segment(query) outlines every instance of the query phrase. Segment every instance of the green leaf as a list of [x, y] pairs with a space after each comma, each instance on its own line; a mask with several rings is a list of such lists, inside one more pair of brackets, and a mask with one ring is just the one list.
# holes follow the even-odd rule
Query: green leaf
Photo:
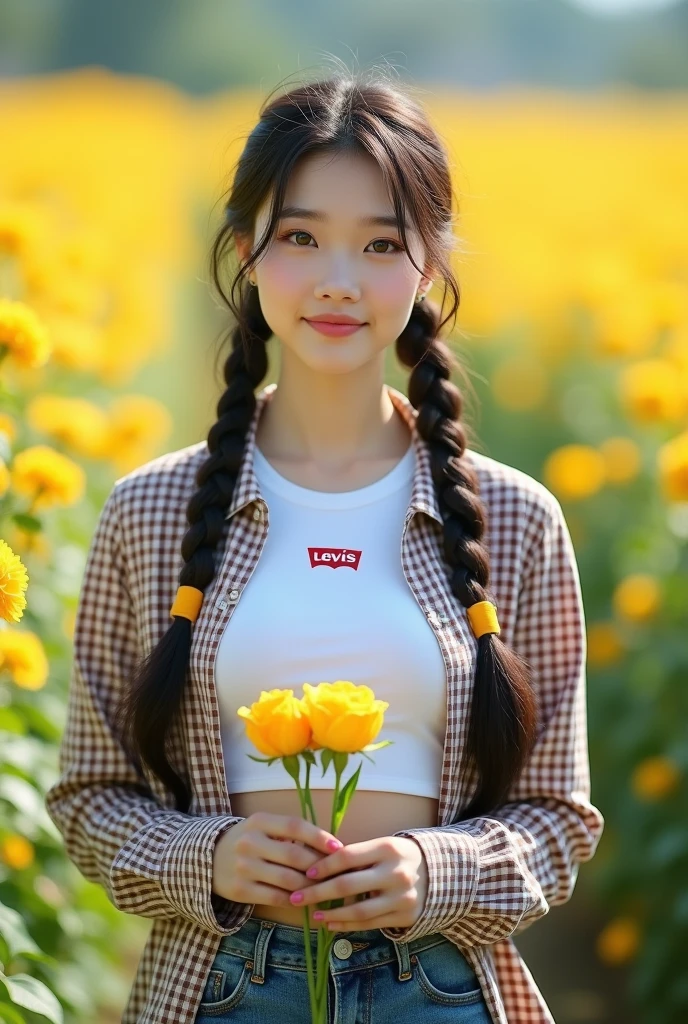
[[25, 735], [27, 731], [26, 723], [23, 718], [19, 715], [15, 709], [6, 706], [0, 708], [0, 730], [21, 735]]
[[362, 761], [355, 772], [348, 780], [337, 795], [334, 818], [334, 826], [333, 830], [336, 835], [338, 830], [352, 796], [355, 791], [362, 765]]
[[257, 762], [262, 763], [272, 764], [274, 761], [280, 759], [276, 757], [266, 758], [260, 758], [250, 754], [247, 754], [248, 757]]
[[29, 532], [39, 532], [42, 528], [42, 524], [39, 519], [26, 513], [14, 513], [11, 517], [18, 526], [22, 529]]
[[21, 916], [16, 910], [0, 903], [0, 933], [6, 944], [10, 960], [23, 953], [40, 953], [40, 949], [28, 932]]
[[390, 745], [395, 741], [385, 740], [378, 743], [373, 744], [369, 744], [363, 748], [362, 747], [361, 753], [365, 752], [371, 752], [389, 745]]
[[14, 1007], [7, 1004], [0, 1004], [0, 1019], [7, 1024], [25, 1024], [25, 1019]]
[[323, 769], [322, 774], [323, 778], [326, 773], [333, 759], [333, 751], [328, 748], [323, 748], [321, 755], [321, 761]]
[[286, 771], [294, 779], [297, 784], [299, 784], [300, 770], [300, 765], [298, 757], [295, 755], [282, 756], [282, 762]]
[[339, 774], [343, 773], [346, 769], [348, 761], [349, 754], [345, 752], [333, 751], [332, 753], [336, 772]]
[[63, 1009], [53, 992], [42, 982], [26, 974], [17, 974], [9, 977], [0, 972], [0, 980], [5, 986], [13, 1003], [46, 1018], [54, 1024], [64, 1024]]
[[312, 765], [316, 765], [316, 760], [314, 751], [307, 748], [301, 752], [301, 756], [303, 757], [306, 762]]

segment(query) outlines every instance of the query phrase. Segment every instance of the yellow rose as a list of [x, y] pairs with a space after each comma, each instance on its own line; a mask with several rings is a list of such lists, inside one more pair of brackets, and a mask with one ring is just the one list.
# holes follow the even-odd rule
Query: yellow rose
[[597, 955], [603, 962], [612, 965], [623, 964], [633, 959], [637, 955], [641, 937], [640, 924], [633, 918], [627, 916], [616, 918], [609, 922], [597, 937], [596, 944]]
[[311, 725], [313, 742], [325, 748], [344, 753], [355, 753], [360, 751], [374, 740], [382, 727], [384, 712], [390, 704], [375, 698], [373, 691], [365, 685], [356, 685], [349, 681], [340, 681], [330, 683], [323, 682], [314, 687], [308, 683], [303, 684], [304, 694], [303, 703]]
[[237, 714], [244, 719], [247, 736], [260, 752], [269, 757], [283, 757], [300, 753], [307, 747], [311, 738], [311, 726], [306, 716], [300, 699], [295, 698], [291, 689], [273, 689], [269, 691], [261, 691], [260, 698], [249, 707], [243, 706], [237, 709]]

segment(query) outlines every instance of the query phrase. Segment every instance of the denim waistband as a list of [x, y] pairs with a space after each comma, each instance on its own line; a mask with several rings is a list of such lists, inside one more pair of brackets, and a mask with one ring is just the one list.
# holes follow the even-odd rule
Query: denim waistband
[[[263, 981], [267, 965], [307, 969], [303, 928], [265, 919], [250, 917], [236, 933], [222, 937], [217, 951], [235, 954], [253, 962], [253, 981]], [[413, 953], [450, 941], [438, 932], [406, 942], [389, 939], [378, 929], [327, 933], [333, 936], [333, 944], [330, 951], [330, 965], [333, 973], [352, 971], [398, 960], [399, 980], [408, 980], [412, 975], [410, 958]], [[311, 950], [314, 958], [317, 946], [317, 929], [310, 929]]]

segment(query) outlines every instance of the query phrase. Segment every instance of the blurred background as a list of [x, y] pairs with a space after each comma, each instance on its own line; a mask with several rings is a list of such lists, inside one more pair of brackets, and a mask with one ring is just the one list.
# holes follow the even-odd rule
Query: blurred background
[[[338, 61], [355, 72], [379, 67], [413, 89], [449, 146], [459, 210], [461, 307], [451, 341], [463, 366], [466, 412], [482, 451], [543, 481], [561, 501], [577, 550], [587, 615], [589, 740], [594, 800], [607, 824], [594, 860], [582, 866], [573, 897], [515, 939], [558, 1024], [683, 1024], [688, 1018], [688, 739], [688, 558], [688, 1], [649, 0], [350, 0], [345, 4], [309, 0], [195, 1], [0, 0], [0, 872], [0, 1021], [118, 1022], [150, 922], [122, 914], [68, 862], [41, 799], [57, 773], [57, 747], [64, 723], [75, 610], [87, 551], [99, 512], [115, 479], [157, 455], [205, 438], [221, 391], [214, 360], [229, 322], [210, 285], [207, 257], [234, 163], [268, 92], [284, 80], [330, 73]], [[407, 375], [389, 358], [388, 381], [405, 391]]]

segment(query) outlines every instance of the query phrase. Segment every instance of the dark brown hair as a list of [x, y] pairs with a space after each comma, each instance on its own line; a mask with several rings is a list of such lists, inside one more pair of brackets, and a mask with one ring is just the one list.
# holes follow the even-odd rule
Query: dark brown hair
[[[305, 84], [265, 101], [239, 159], [225, 208], [225, 217], [212, 246], [210, 260], [213, 281], [232, 315], [231, 350], [224, 365], [226, 388], [217, 405], [217, 421], [208, 432], [208, 457], [196, 473], [197, 489], [186, 506], [189, 527], [180, 544], [184, 564], [178, 582], [205, 591], [214, 578], [214, 551], [220, 537], [243, 455], [246, 434], [256, 403], [255, 393], [268, 371], [267, 343], [272, 332], [261, 311], [258, 289], [248, 285], [245, 279], [273, 237], [290, 173], [302, 157], [311, 153], [353, 151], [371, 155], [379, 164], [392, 201], [406, 251], [405, 217], [414, 224], [424, 242], [427, 261], [452, 294], [450, 314], [441, 321], [441, 308], [428, 301], [417, 302], [395, 346], [400, 363], [409, 368], [408, 397], [417, 411], [417, 428], [431, 455], [432, 474], [444, 520], [443, 553], [452, 592], [466, 608], [481, 600], [493, 600], [488, 590], [490, 565], [483, 539], [486, 521], [475, 471], [464, 455], [468, 436], [461, 419], [464, 398], [449, 376], [458, 367], [451, 350], [438, 336], [441, 329], [459, 308], [459, 289], [451, 269], [450, 256], [455, 244], [449, 162], [443, 145], [417, 100], [382, 78], [366, 82], [346, 73]], [[536, 703], [527, 664], [495, 634], [485, 634], [477, 641], [477, 659], [466, 753], [477, 769], [478, 791], [459, 819], [489, 813], [505, 801], [536, 741]], [[188, 810], [191, 793], [166, 758], [166, 740], [181, 703], [190, 654], [192, 623], [178, 615], [138, 670], [120, 711], [124, 742], [173, 792], [178, 810]], [[235, 237], [252, 238], [258, 209], [271, 196], [270, 219], [263, 237], [234, 276], [227, 294], [219, 277], [235, 250]]]

